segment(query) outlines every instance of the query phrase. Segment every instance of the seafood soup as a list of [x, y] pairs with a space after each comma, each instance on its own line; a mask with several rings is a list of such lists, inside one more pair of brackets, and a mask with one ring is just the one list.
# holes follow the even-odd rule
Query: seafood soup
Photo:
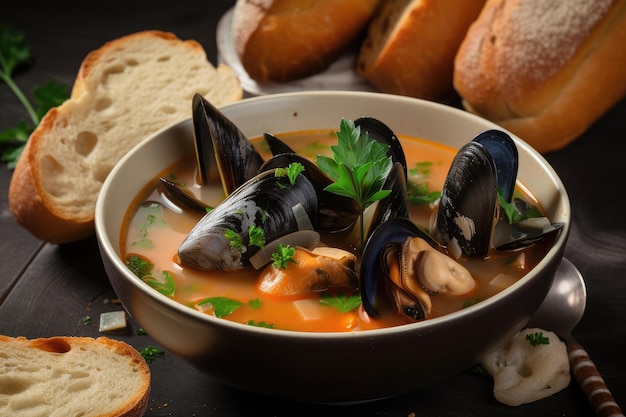
[[[359, 243], [360, 229], [356, 221], [341, 230], [319, 231], [318, 246], [341, 249], [340, 255], [318, 255], [309, 250], [298, 252], [281, 268], [265, 261], [258, 269], [251, 265], [221, 270], [206, 270], [187, 265], [181, 261], [178, 250], [185, 239], [211, 208], [204, 210], [182, 208], [163, 190], [161, 177], [179, 185], [210, 207], [217, 207], [226, 197], [218, 176], [209, 179], [209, 185], [199, 185], [195, 155], [189, 155], [158, 175], [135, 200], [128, 211], [121, 234], [121, 255], [133, 272], [154, 289], [188, 307], [223, 319], [256, 326], [295, 331], [326, 332], [357, 331], [402, 325], [416, 320], [392, 307], [394, 297], [402, 298], [403, 290], [380, 302], [387, 305], [375, 319], [364, 308], [359, 281], [360, 266], [365, 256]], [[473, 283], [468, 290], [434, 291], [427, 288], [418, 289], [427, 299], [428, 308], [420, 313], [420, 319], [429, 319], [457, 311], [500, 292], [517, 281], [537, 264], [551, 246], [553, 239], [544, 239], [534, 244], [512, 251], [491, 251], [487, 257], [456, 256], [453, 261], [470, 274]], [[399, 136], [406, 160], [406, 184], [409, 218], [428, 235], [437, 216], [441, 192], [457, 150], [419, 138]], [[332, 156], [331, 146], [337, 144], [336, 131], [283, 132], [275, 135], [297, 153], [312, 161], [319, 155]], [[528, 206], [540, 209], [539, 203], [517, 182], [513, 195]], [[249, 140], [265, 161], [272, 156], [263, 137]], [[288, 282], [279, 281], [275, 274], [311, 264], [308, 270], [295, 270]], [[377, 207], [376, 202], [367, 208], [363, 216], [365, 230]], [[400, 248], [385, 255], [389, 257], [399, 257]], [[393, 275], [393, 267], [387, 267], [385, 274]]]

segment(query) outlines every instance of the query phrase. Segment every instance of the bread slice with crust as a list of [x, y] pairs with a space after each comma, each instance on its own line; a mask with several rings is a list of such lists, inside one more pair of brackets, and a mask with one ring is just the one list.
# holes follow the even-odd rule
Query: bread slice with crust
[[357, 73], [366, 79], [381, 92], [397, 94], [444, 102], [449, 101], [455, 96], [452, 83], [454, 57], [470, 25], [479, 14], [486, 0], [394, 0], [383, 2], [377, 14], [369, 24], [367, 36], [360, 48], [356, 69]]
[[108, 338], [68, 337], [64, 336], [29, 340], [23, 337], [0, 336], [0, 415], [17, 417], [24, 416], [66, 417], [71, 416], [94, 417], [138, 417], [143, 415], [147, 407], [150, 389], [150, 371], [146, 362], [139, 352], [126, 343]]
[[69, 99], [46, 114], [30, 137], [14, 171], [9, 190], [9, 204], [16, 221], [37, 237], [47, 242], [60, 243], [80, 240], [93, 234], [95, 203], [102, 184], [113, 167], [129, 150], [149, 135], [171, 124], [191, 116], [191, 105], [194, 94], [199, 93], [217, 106], [239, 100], [243, 95], [240, 82], [230, 67], [222, 65], [215, 67], [209, 62], [202, 45], [193, 40], [182, 40], [171, 33], [152, 30], [134, 33], [111, 41], [88, 54], [82, 63]]

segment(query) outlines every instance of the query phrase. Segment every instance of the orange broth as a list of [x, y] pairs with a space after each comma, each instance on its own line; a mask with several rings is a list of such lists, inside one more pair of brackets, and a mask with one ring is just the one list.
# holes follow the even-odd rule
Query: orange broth
[[[161, 204], [155, 207], [149, 206], [146, 202], [162, 201], [155, 177], [130, 207], [121, 232], [121, 251], [123, 260], [132, 255], [139, 255], [155, 265], [151, 275], [159, 281], [164, 270], [175, 280], [176, 290], [171, 298], [187, 306], [214, 315], [213, 309], [204, 307], [199, 301], [211, 297], [224, 297], [239, 301], [242, 305], [223, 319], [244, 323], [266, 324], [278, 329], [319, 332], [324, 331], [338, 332], [381, 328], [409, 323], [409, 319], [388, 308], [379, 319], [371, 320], [360, 306], [346, 313], [320, 303], [320, 293], [313, 293], [302, 299], [282, 298], [261, 293], [256, 287], [259, 272], [250, 267], [235, 271], [202, 271], [180, 265], [176, 262], [178, 246], [201, 217], [201, 213], [188, 211], [178, 213]], [[548, 244], [540, 243], [521, 252], [494, 255], [488, 260], [459, 260], [479, 282], [477, 289], [471, 294], [463, 297], [433, 296], [433, 317], [445, 315], [487, 298], [511, 285], [531, 269], [545, 254]], [[400, 137], [409, 170], [422, 162], [430, 162], [427, 179], [428, 190], [440, 191], [456, 150], [445, 146], [418, 138]], [[185, 184], [189, 190], [209, 204], [216, 205], [224, 197], [218, 179], [211, 185], [202, 189], [197, 185], [194, 156], [190, 155], [159, 174]], [[337, 144], [334, 131], [287, 132], [278, 136], [297, 152], [314, 160], [316, 154], [331, 155], [330, 145]], [[434, 209], [427, 204], [411, 207], [411, 219], [426, 228]], [[262, 138], [251, 140], [265, 159], [270, 157]], [[534, 198], [519, 188], [515, 191], [531, 204], [538, 205]], [[341, 239], [334, 239], [332, 244], [341, 246]]]

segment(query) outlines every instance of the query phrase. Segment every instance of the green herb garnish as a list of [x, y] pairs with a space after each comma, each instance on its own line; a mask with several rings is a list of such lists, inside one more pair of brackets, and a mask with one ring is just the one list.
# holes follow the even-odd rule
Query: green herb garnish
[[408, 169], [407, 187], [407, 191], [409, 202], [415, 205], [431, 203], [435, 201], [441, 196], [441, 192], [437, 191], [429, 191], [427, 181], [430, 175], [433, 163], [429, 161], [425, 161], [416, 163], [413, 168]]
[[261, 300], [258, 298], [256, 298], [249, 301], [248, 300], [248, 304], [251, 308], [256, 309], [260, 308], [262, 304]]
[[548, 344], [550, 343], [549, 338], [544, 336], [542, 332], [534, 332], [536, 333], [531, 333], [526, 335], [525, 339], [529, 341], [529, 343], [533, 346], [537, 346], [543, 344]]
[[507, 204], [499, 189], [498, 193], [498, 197], [499, 203], [502, 209], [509, 224], [513, 224], [518, 223], [524, 220], [537, 217], [541, 217], [542, 215], [539, 210], [536, 206], [529, 206], [527, 210], [522, 213], [513, 202]]
[[158, 280], [152, 276], [146, 276], [141, 279], [156, 290], [162, 294], [169, 296], [174, 296], [176, 289], [176, 285], [173, 277], [170, 272], [166, 271], [162, 271], [163, 280]]
[[16, 128], [6, 129], [0, 133], [0, 144], [3, 148], [0, 158], [10, 169], [14, 168], [30, 135], [50, 108], [60, 105], [69, 97], [69, 90], [66, 86], [53, 81], [44, 86], [36, 87], [33, 92], [34, 101], [39, 106], [35, 109], [23, 92], [12, 78], [14, 70], [20, 66], [28, 63], [31, 58], [30, 48], [24, 44], [24, 35], [5, 24], [0, 23], [0, 80], [5, 82], [26, 110], [30, 118], [30, 123], [19, 121]]
[[154, 359], [155, 360], [157, 355], [164, 354], [164, 351], [161, 350], [151, 345], [140, 350], [140, 353], [147, 363], [151, 363]]
[[388, 196], [391, 190], [382, 190], [385, 181], [392, 167], [392, 160], [387, 154], [388, 146], [370, 138], [367, 132], [361, 134], [360, 127], [356, 127], [352, 120], [341, 119], [339, 132], [336, 132], [338, 144], [331, 147], [333, 154], [333, 158], [320, 155], [316, 156], [318, 165], [334, 182], [325, 188], [327, 191], [354, 199], [359, 206], [361, 213], [360, 219], [361, 233], [361, 248], [364, 242], [363, 212], [371, 204]]
[[142, 279], [147, 276], [151, 275], [154, 265], [145, 259], [141, 257], [136, 255], [132, 255], [126, 259], [126, 266], [138, 277]]
[[282, 177], [287, 176], [289, 180], [291, 185], [294, 185], [297, 178], [300, 173], [306, 169], [301, 163], [295, 162], [290, 164], [285, 168], [277, 168], [275, 171], [275, 177]]
[[275, 325], [270, 323], [266, 323], [265, 321], [257, 322], [253, 320], [248, 320], [250, 321], [246, 321], [245, 324], [257, 327], [267, 328], [274, 329], [275, 327]]
[[81, 322], [82, 320], [83, 325], [90, 325], [92, 323], [92, 319], [91, 316], [87, 315], [83, 317], [82, 316]]
[[209, 304], [213, 309], [214, 315], [219, 318], [227, 316], [231, 314], [240, 307], [242, 303], [238, 301], [225, 297], [212, 297], [206, 298], [198, 302], [198, 306]]
[[347, 296], [343, 292], [335, 295], [329, 294], [324, 294], [320, 296], [320, 304], [332, 307], [338, 310], [343, 313], [348, 312], [356, 308], [361, 305], [361, 297], [358, 295], [353, 295]]
[[266, 241], [264, 232], [262, 228], [251, 224], [248, 231], [249, 239], [249, 246], [257, 246], [261, 248], [265, 245]]
[[271, 256], [273, 262], [273, 266], [277, 268], [286, 268], [289, 262], [296, 263], [294, 258], [295, 252], [295, 248], [289, 245], [285, 244], [279, 244], [274, 251]]
[[243, 246], [241, 239], [241, 238], [238, 233], [230, 229], [227, 229], [224, 234], [227, 239], [229, 239], [231, 249], [241, 250]]

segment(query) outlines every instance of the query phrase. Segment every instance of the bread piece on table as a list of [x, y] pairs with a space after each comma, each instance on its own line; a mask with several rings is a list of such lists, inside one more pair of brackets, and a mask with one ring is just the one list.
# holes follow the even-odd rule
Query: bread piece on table
[[386, 0], [369, 26], [367, 36], [360, 49], [356, 71], [380, 91], [438, 101], [447, 101], [454, 97], [453, 78], [454, 57], [470, 25], [479, 14], [486, 0]]
[[244, 68], [250, 77], [258, 82], [287, 82], [313, 75], [326, 69], [362, 35], [380, 0], [238, 0], [233, 11], [232, 36], [235, 50]]
[[104, 337], [95, 339], [86, 337], [59, 337], [31, 339], [0, 336], [0, 415], [16, 417], [25, 416], [65, 417], [70, 416], [95, 417], [138, 417], [143, 415], [147, 407], [150, 389], [150, 370], [141, 354], [126, 343]]
[[571, 143], [611, 107], [626, 96], [626, 0], [488, 0], [481, 14], [469, 30], [455, 58], [454, 84], [466, 109], [495, 122], [514, 133], [543, 153], [559, 149]]
[[79, 240], [93, 234], [95, 203], [102, 184], [113, 166], [134, 146], [149, 135], [166, 126], [191, 116], [191, 105], [194, 94], [199, 93], [217, 106], [241, 99], [243, 93], [238, 79], [230, 67], [221, 65], [216, 68], [208, 61], [203, 47], [194, 40], [181, 40], [171, 33], [156, 31], [145, 31], [128, 35], [109, 42], [88, 54], [82, 63], [69, 100], [47, 113], [31, 136], [13, 174], [9, 191], [10, 208], [17, 222], [41, 240], [57, 243]]

